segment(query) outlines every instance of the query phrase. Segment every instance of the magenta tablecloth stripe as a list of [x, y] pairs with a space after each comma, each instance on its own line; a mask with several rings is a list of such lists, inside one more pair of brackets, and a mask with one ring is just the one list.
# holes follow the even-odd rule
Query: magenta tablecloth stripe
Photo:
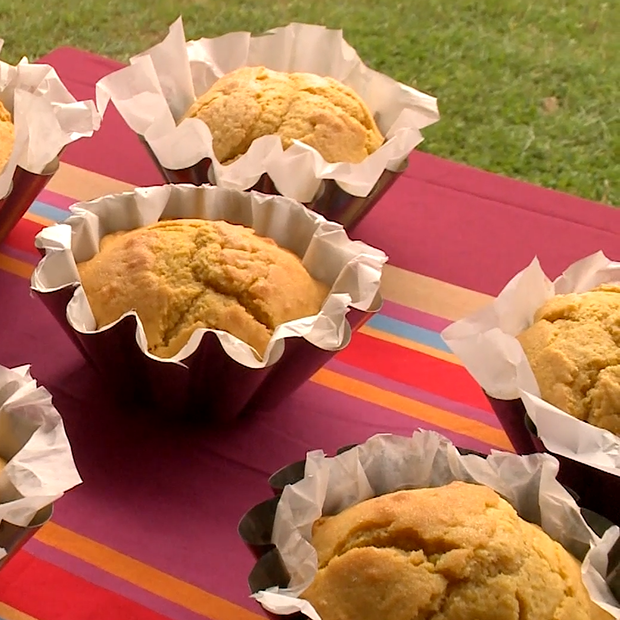
[[39, 200], [56, 207], [60, 209], [68, 210], [70, 206], [76, 202], [73, 198], [48, 190], [43, 190], [39, 196]]
[[[33, 539], [28, 544], [27, 548], [28, 552], [39, 558], [57, 566], [98, 586], [107, 589], [165, 616], [171, 620], [209, 620], [206, 616], [195, 613], [185, 608], [152, 594], [147, 591], [77, 558]], [[256, 607], [251, 605], [251, 610], [256, 611]]]
[[[243, 605], [247, 595], [245, 583], [237, 578], [249, 570], [251, 563], [236, 534], [236, 524], [246, 509], [268, 496], [267, 475], [282, 465], [302, 458], [307, 450], [319, 447], [332, 452], [341, 445], [363, 441], [378, 432], [411, 433], [419, 426], [417, 421], [380, 407], [376, 407], [315, 384], [307, 384], [278, 409], [248, 418], [234, 428], [221, 430], [186, 428], [154, 422], [147, 425], [142, 417], [123, 419], [123, 434], [117, 433], [118, 417], [107, 415], [107, 398], [92, 386], [85, 386], [92, 394], [87, 414], [75, 415], [76, 394], [63, 395], [52, 381], [49, 386], [61, 411], [66, 397], [74, 403], [69, 413], [67, 424], [85, 484], [64, 498], [55, 515], [58, 523], [172, 575]], [[425, 428], [441, 431], [463, 447], [486, 450], [487, 444], [424, 423]]]
[[9, 257], [14, 259], [34, 265], [36, 265], [40, 258], [33, 254], [11, 247], [6, 243], [0, 245], [0, 252]]

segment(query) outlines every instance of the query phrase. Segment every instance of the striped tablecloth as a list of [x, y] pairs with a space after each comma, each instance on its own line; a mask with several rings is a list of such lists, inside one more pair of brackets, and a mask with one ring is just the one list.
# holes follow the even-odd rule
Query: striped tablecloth
[[[265, 616], [248, 595], [246, 579], [254, 560], [236, 536], [237, 521], [248, 508], [269, 496], [267, 476], [284, 464], [300, 459], [311, 448], [331, 452], [345, 444], [362, 441], [379, 432], [409, 434], [420, 427], [439, 431], [464, 448], [512, 450], [483, 394], [439, 338], [442, 327], [486, 303], [513, 273], [539, 253], [552, 276], [574, 259], [600, 248], [616, 259], [620, 222], [617, 213], [604, 207], [473, 170], [417, 153], [407, 174], [357, 231], [360, 238], [385, 250], [391, 258], [383, 281], [384, 309], [356, 334], [350, 346], [277, 409], [248, 417], [231, 427], [199, 428], [151, 418], [149, 412], [121, 409], [37, 299], [30, 298], [28, 279], [38, 259], [32, 239], [40, 227], [62, 220], [70, 203], [159, 181], [154, 169], [127, 128], [112, 114], [97, 137], [69, 149], [59, 172], [0, 250], [0, 365], [32, 364], [32, 375], [49, 390], [64, 418], [84, 484], [59, 501], [52, 520], [0, 574], [0, 620], [157, 620], [248, 620]], [[92, 85], [99, 76], [114, 67], [114, 62], [65, 48], [48, 56], [77, 97], [92, 96]]]

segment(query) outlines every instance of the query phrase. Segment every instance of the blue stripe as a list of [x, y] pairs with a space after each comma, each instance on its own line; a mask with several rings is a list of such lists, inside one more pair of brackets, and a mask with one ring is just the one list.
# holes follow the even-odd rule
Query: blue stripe
[[68, 211], [47, 204], [37, 199], [30, 207], [29, 211], [38, 216], [45, 218], [54, 222], [60, 222], [65, 220], [69, 215]]
[[413, 341], [440, 350], [450, 353], [452, 352], [442, 339], [439, 333], [414, 325], [389, 317], [380, 314], [376, 314], [370, 319], [367, 324], [372, 327], [381, 331]]

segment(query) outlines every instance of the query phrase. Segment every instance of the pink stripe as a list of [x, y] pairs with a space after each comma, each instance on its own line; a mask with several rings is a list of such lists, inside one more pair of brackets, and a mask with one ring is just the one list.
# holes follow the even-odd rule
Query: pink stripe
[[75, 199], [71, 198], [55, 192], [48, 190], [44, 190], [38, 195], [38, 200], [52, 206], [62, 209], [68, 210], [69, 206], [75, 204]]
[[[483, 453], [488, 453], [490, 449], [498, 447], [482, 441], [410, 416], [406, 416], [391, 410], [339, 392], [323, 386], [317, 386], [315, 399], [329, 399], [332, 411], [337, 412], [354, 412], [356, 430], [347, 434], [350, 440], [339, 442], [338, 447], [350, 443], [361, 443], [376, 434], [388, 432], [393, 434], [409, 436], [416, 430], [421, 429], [434, 431], [448, 438], [458, 447], [476, 450]], [[338, 435], [341, 427], [345, 426], [351, 430], [351, 420], [336, 414], [331, 417], [330, 421], [334, 434]]]
[[380, 314], [411, 324], [439, 333], [446, 327], [451, 324], [451, 321], [440, 317], [417, 310], [389, 301], [385, 300], [382, 308]]
[[329, 369], [351, 378], [362, 381], [379, 388], [426, 404], [455, 414], [467, 420], [475, 420], [497, 429], [502, 428], [497, 418], [493, 413], [478, 409], [443, 397], [412, 386], [406, 385], [336, 360], [332, 360], [328, 365]]
[[5, 243], [0, 246], [0, 251], [11, 258], [31, 264], [35, 265], [39, 262], [40, 258], [38, 255], [34, 255], [15, 248]]
[[[26, 548], [29, 553], [38, 558], [63, 569], [97, 586], [113, 592], [133, 601], [146, 608], [168, 617], [172, 620], [205, 620], [206, 616], [198, 614], [165, 599], [154, 595], [93, 565], [45, 544], [33, 538]], [[71, 594], [66, 593], [70, 603]]]

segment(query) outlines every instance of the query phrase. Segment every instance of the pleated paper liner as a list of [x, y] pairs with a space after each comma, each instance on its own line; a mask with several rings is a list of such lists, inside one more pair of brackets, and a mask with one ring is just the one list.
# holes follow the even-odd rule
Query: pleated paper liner
[[[350, 233], [364, 218], [404, 172], [408, 166], [408, 159], [405, 159], [396, 171], [385, 170], [367, 197], [354, 196], [346, 192], [332, 179], [323, 180], [316, 197], [309, 203], [305, 203], [305, 206], [323, 215], [326, 219], [340, 223]], [[161, 165], [146, 141], [140, 135], [140, 140], [158, 169], [167, 183], [178, 184], [190, 183], [195, 185], [210, 184], [215, 184], [211, 169], [211, 160], [206, 158], [191, 167], [179, 170], [173, 170], [165, 168]], [[280, 195], [271, 178], [264, 173], [257, 183], [248, 191], [252, 190], [271, 195]]]
[[[264, 501], [250, 509], [241, 520], [238, 527], [239, 536], [258, 559], [274, 547], [271, 541], [272, 528], [276, 509], [280, 496], [285, 486], [296, 483], [304, 478], [305, 459], [285, 466], [270, 476], [269, 481], [274, 497]], [[472, 454], [482, 457], [486, 456], [473, 450], [459, 448], [459, 452], [464, 455]], [[358, 444], [350, 444], [340, 448], [336, 452], [337, 456], [355, 447]]]
[[[570, 263], [560, 275], [553, 279], [543, 270], [538, 256], [508, 281], [500, 293], [489, 305], [452, 324], [442, 331], [442, 338], [486, 393], [503, 396], [502, 400], [488, 398], [504, 430], [519, 454], [550, 452], [542, 441], [567, 457], [553, 452], [560, 464], [558, 480], [578, 492], [581, 498], [581, 505], [605, 516], [615, 523], [620, 523], [620, 474], [617, 467], [607, 468], [614, 473], [599, 470], [597, 456], [603, 456], [609, 464], [620, 448], [620, 438], [610, 438], [608, 432], [584, 421], [577, 421], [540, 396], [540, 389], [527, 354], [517, 336], [526, 326], [535, 323], [541, 308], [557, 295], [583, 294], [601, 284], [617, 282], [620, 264], [598, 251]], [[541, 438], [530, 422], [530, 417], [538, 422]]]
[[66, 492], [82, 482], [74, 462], [72, 452], [60, 414], [53, 404], [51, 395], [31, 374], [29, 365], [8, 368], [0, 365], [0, 455], [4, 465], [0, 477], [0, 570], [41, 527], [51, 519], [54, 502]]
[[[305, 459], [285, 466], [270, 476], [269, 483], [275, 496], [251, 508], [241, 520], [238, 527], [239, 535], [258, 560], [275, 547], [271, 542], [271, 534], [275, 513], [280, 496], [285, 486], [289, 484], [294, 484], [304, 478]], [[356, 443], [339, 448], [335, 454], [340, 454], [356, 446]]]
[[[383, 252], [349, 239], [342, 228], [324, 220], [291, 199], [213, 187], [169, 184], [113, 195], [74, 205], [73, 214], [64, 225], [48, 227], [37, 236], [36, 243], [46, 254], [33, 273], [31, 288], [110, 388], [125, 404], [142, 406], [160, 414], [195, 417], [200, 421], [227, 422], [246, 412], [274, 407], [306, 381], [351, 341], [351, 333], [382, 308], [382, 300], [379, 290], [382, 266], [387, 258]], [[280, 330], [275, 347], [261, 363], [256, 363], [248, 347], [232, 355], [214, 331], [203, 331], [194, 349], [175, 361], [149, 355], [137, 334], [139, 325], [135, 313], [128, 313], [107, 327], [95, 330], [86, 299], [73, 297], [83, 293], [76, 281], [75, 261], [87, 259], [97, 251], [96, 237], [104, 230], [132, 230], [137, 222], [150, 223], [163, 219], [183, 217], [226, 220], [251, 226], [255, 224], [260, 235], [275, 235], [284, 247], [295, 248], [299, 256], [308, 262], [308, 268], [325, 273], [331, 287], [320, 316], [309, 317], [303, 326]]]
[[[305, 459], [285, 466], [270, 476], [269, 481], [270, 486], [274, 495], [279, 496], [282, 492], [285, 486], [289, 484], [294, 484], [304, 477], [305, 463]], [[358, 444], [352, 444], [339, 448], [336, 453], [338, 455], [355, 447]]]
[[0, 558], [0, 570], [4, 567], [35, 534], [42, 527], [51, 519], [53, 512], [53, 505], [49, 505], [41, 509], [37, 512], [28, 526], [24, 527], [14, 525], [5, 521], [0, 522], [0, 549], [3, 549], [6, 553], [5, 557]]
[[527, 414], [522, 399], [504, 400], [496, 399], [486, 395], [505, 432], [518, 454], [550, 453], [560, 462], [560, 468], [557, 478], [564, 485], [572, 489], [580, 497], [580, 505], [606, 517], [614, 523], [620, 525], [620, 477], [548, 451], [538, 436], [534, 424]]
[[[557, 478], [563, 484], [573, 489], [580, 499], [580, 505], [605, 517], [615, 524], [620, 526], [620, 477], [554, 453], [546, 449], [543, 442], [539, 439], [535, 424], [524, 411], [522, 419], [524, 427], [530, 435], [537, 452], [545, 452], [553, 455], [560, 462], [560, 468]], [[516, 402], [523, 406], [520, 400]]]
[[15, 170], [9, 192], [4, 198], [0, 198], [0, 244], [6, 239], [16, 225], [31, 206], [41, 192], [47, 185], [59, 168], [59, 161], [57, 157], [41, 174], [32, 173], [18, 166]]
[[[275, 496], [260, 503], [250, 509], [239, 522], [238, 531], [240, 538], [257, 560], [248, 578], [248, 584], [252, 594], [276, 586], [283, 588], [287, 587], [290, 577], [278, 551], [271, 542], [274, 519], [281, 492], [286, 484], [293, 484], [303, 478], [305, 461], [299, 461], [284, 467], [270, 477], [269, 481]], [[607, 582], [614, 596], [620, 600], [620, 539], [611, 550], [608, 556]], [[581, 512], [587, 523], [600, 538], [613, 524], [610, 520], [591, 510], [582, 507]], [[474, 454], [484, 458], [486, 456], [475, 451], [459, 448], [460, 454]], [[302, 620], [306, 618], [305, 614], [297, 613], [285, 617], [294, 620]], [[338, 449], [337, 454], [356, 446], [354, 444]], [[263, 610], [270, 618], [282, 618], [283, 616], [276, 615]], [[574, 498], [579, 499], [572, 489], [566, 488]]]
[[230, 422], [243, 414], [275, 407], [307, 381], [323, 366], [350, 343], [352, 333], [363, 325], [382, 305], [382, 299], [378, 294], [372, 307], [366, 313], [352, 308], [347, 316], [346, 333], [342, 346], [333, 350], [320, 349], [303, 338], [288, 338], [283, 356], [275, 363], [265, 368], [256, 369], [243, 366], [231, 358], [223, 349], [216, 335], [211, 332], [205, 334], [197, 350], [180, 365], [167, 363], [145, 356], [135, 339], [137, 324], [135, 316], [127, 316], [110, 329], [90, 334], [80, 334], [66, 322], [66, 308], [73, 295], [74, 287], [65, 287], [49, 293], [34, 291], [77, 347], [124, 404], [146, 407], [164, 416], [182, 416], [216, 422]]

